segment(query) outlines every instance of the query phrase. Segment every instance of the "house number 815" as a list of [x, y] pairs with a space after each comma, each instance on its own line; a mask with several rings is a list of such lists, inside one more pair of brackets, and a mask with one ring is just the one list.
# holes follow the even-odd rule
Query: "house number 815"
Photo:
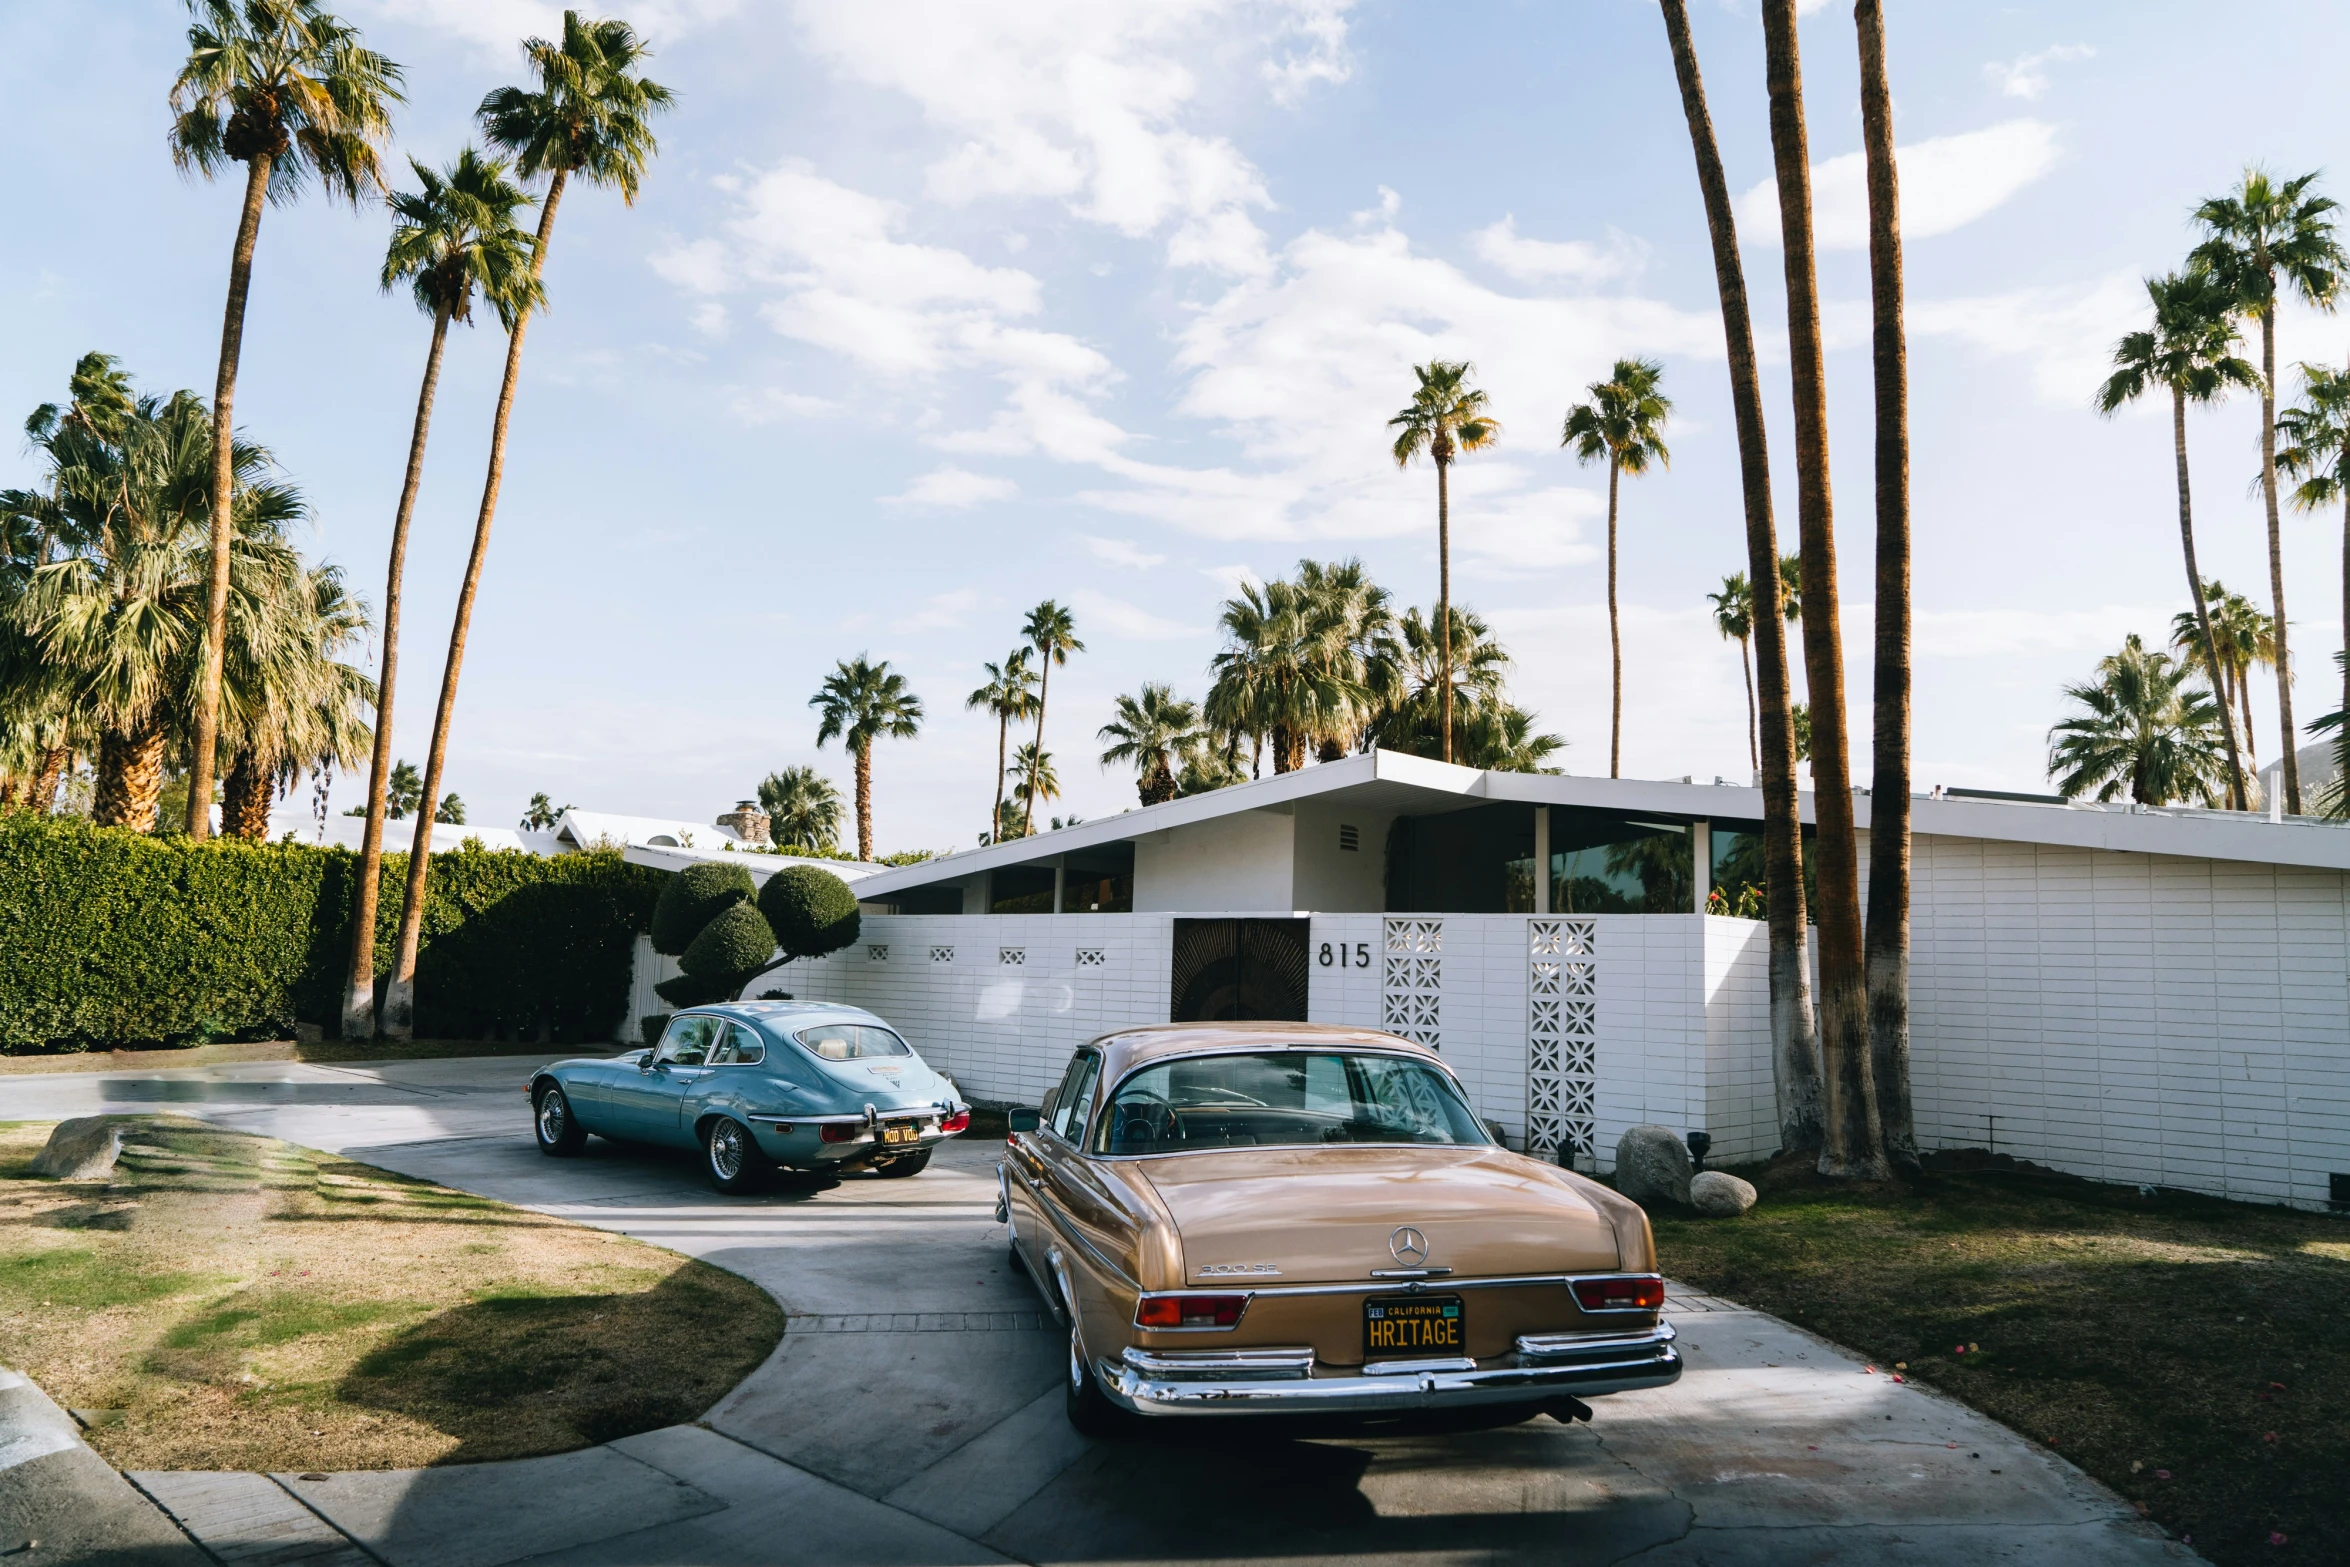
[[1319, 966], [1369, 967], [1370, 959], [1367, 942], [1354, 943], [1351, 949], [1344, 943], [1333, 944], [1325, 942], [1319, 945]]

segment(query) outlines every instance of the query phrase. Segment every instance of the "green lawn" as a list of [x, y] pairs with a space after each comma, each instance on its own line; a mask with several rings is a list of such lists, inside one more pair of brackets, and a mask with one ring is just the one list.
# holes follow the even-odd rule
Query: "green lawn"
[[1761, 1206], [1740, 1221], [1652, 1216], [1667, 1274], [1786, 1318], [1968, 1403], [2069, 1458], [2216, 1562], [2350, 1561], [2350, 1311], [2350, 1219], [2103, 1185], [2027, 1170], [1937, 1171], [1914, 1189], [1837, 1190], [1796, 1160], [1742, 1172], [1762, 1189]]
[[124, 1469], [317, 1470], [404, 1467], [553, 1453], [697, 1417], [771, 1352], [783, 1330], [782, 1313], [765, 1293], [739, 1276], [615, 1234], [584, 1228], [292, 1145], [165, 1116], [135, 1123], [113, 1181], [67, 1184], [30, 1177], [25, 1168], [49, 1127], [0, 1124], [0, 1363], [25, 1371], [61, 1404], [91, 1413], [90, 1443]]

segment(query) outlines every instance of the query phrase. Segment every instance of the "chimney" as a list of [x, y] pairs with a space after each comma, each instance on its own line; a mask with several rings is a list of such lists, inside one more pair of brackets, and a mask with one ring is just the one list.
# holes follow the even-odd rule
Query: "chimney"
[[767, 846], [770, 842], [768, 817], [755, 800], [745, 799], [737, 802], [735, 809], [716, 818], [715, 825], [732, 832], [738, 841], [748, 845]]

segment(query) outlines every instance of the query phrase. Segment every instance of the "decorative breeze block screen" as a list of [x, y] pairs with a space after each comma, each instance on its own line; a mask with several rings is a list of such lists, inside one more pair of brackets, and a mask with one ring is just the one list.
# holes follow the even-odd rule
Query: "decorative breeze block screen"
[[1441, 1049], [1442, 919], [1390, 917], [1384, 921], [1383, 1027], [1389, 1032], [1436, 1049]]
[[998, 955], [999, 965], [1025, 965], [1025, 947], [1000, 947]]
[[1569, 1164], [1591, 1156], [1595, 1135], [1596, 1051], [1595, 922], [1587, 919], [1535, 919], [1529, 921], [1528, 1032], [1527, 1038], [1528, 1152], [1555, 1158], [1564, 1150]]
[[868, 944], [867, 949], [869, 961], [876, 962], [888, 962], [890, 947], [885, 943], [880, 944]]
[[1076, 952], [1076, 962], [1078, 967], [1101, 966], [1106, 965], [1106, 949], [1096, 948], [1091, 949], [1079, 948]]
[[930, 961], [934, 963], [953, 963], [955, 950], [953, 946], [933, 946], [929, 949]]

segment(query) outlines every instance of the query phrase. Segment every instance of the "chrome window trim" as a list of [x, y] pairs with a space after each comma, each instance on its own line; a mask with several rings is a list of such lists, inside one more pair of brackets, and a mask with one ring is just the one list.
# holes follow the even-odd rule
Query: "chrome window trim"
[[[1485, 1123], [1460, 1080], [1445, 1062], [1411, 1050], [1376, 1047], [1336, 1049], [1303, 1041], [1275, 1046], [1247, 1044], [1186, 1051], [1153, 1057], [1131, 1070], [1108, 1093], [1098, 1095], [1092, 1116], [1106, 1135], [1106, 1122], [1100, 1119], [1118, 1093], [1140, 1074], [1175, 1062], [1238, 1055], [1260, 1055], [1292, 1050], [1326, 1054], [1376, 1056], [1432, 1067], [1450, 1082], [1476, 1125], [1482, 1129]], [[1088, 1136], [1082, 1152], [1089, 1158], [1119, 1161], [1241, 1151], [1257, 1148], [1298, 1148], [1321, 1149], [1358, 1148], [1391, 1149], [1401, 1147], [1453, 1148], [1506, 1147], [1489, 1139], [1481, 1142], [1429, 1142], [1352, 1144], [1302, 1143], [1231, 1145], [1214, 1148], [1171, 1150], [1147, 1154], [1119, 1154], [1094, 1150], [1090, 1145], [1104, 1139]]]
[[[1539, 1274], [1478, 1277], [1398, 1278], [1375, 1274], [1361, 1282], [1284, 1286], [1257, 1286], [1244, 1290], [1216, 1290], [1209, 1285], [1158, 1293], [1246, 1293], [1252, 1296], [1307, 1297], [1359, 1294], [1410, 1293], [1431, 1289], [1447, 1293], [1463, 1289], [1545, 1286], [1564, 1287], [1570, 1291], [1578, 1280], [1625, 1277], [1612, 1274]], [[1648, 1308], [1612, 1308], [1584, 1314], [1609, 1316], [1647, 1314]]]

